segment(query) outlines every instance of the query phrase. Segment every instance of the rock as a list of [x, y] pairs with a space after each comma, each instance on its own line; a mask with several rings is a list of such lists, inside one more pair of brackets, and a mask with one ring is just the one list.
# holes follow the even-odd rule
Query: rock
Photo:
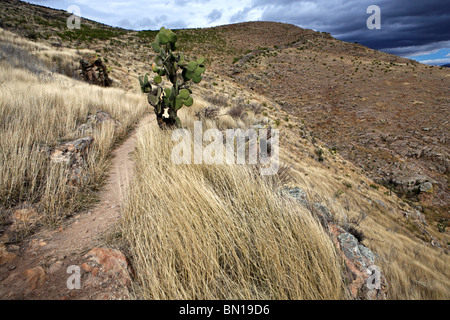
[[7, 251], [6, 247], [4, 244], [0, 244], [0, 265], [3, 265], [1, 264], [12, 262], [17, 256], [15, 253]]
[[72, 141], [66, 142], [57, 147], [53, 152], [51, 152], [50, 158], [51, 162], [56, 164], [61, 163], [65, 164], [70, 171], [68, 183], [72, 185], [82, 185], [87, 182], [89, 178], [85, 169], [86, 165], [86, 160], [87, 154], [94, 140], [94, 138], [90, 136]]
[[45, 272], [43, 268], [39, 266], [33, 268], [25, 270], [23, 273], [28, 289], [29, 293], [41, 288], [44, 284], [45, 282], [46, 276]]
[[114, 118], [109, 114], [103, 111], [99, 110], [93, 115], [88, 116], [87, 121], [89, 122], [87, 123], [100, 124], [110, 121], [115, 122]]
[[111, 115], [103, 111], [99, 110], [95, 114], [87, 116], [86, 123], [80, 125], [77, 129], [77, 133], [82, 135], [87, 134], [91, 134], [96, 127], [105, 123], [109, 122], [113, 122], [116, 127], [122, 125], [119, 121], [114, 119]]
[[9, 251], [19, 251], [20, 249], [20, 247], [16, 245], [11, 245], [8, 247]]
[[48, 269], [48, 273], [50, 274], [54, 274], [62, 268], [63, 264], [63, 262], [61, 261], [57, 261], [53, 263]]
[[414, 212], [404, 211], [402, 212], [404, 217], [407, 219], [417, 220], [423, 224], [427, 226], [428, 225], [424, 216], [417, 210], [412, 211]]
[[[340, 244], [341, 248], [346, 256], [356, 264], [361, 267], [366, 268], [374, 263], [370, 261], [366, 258], [367, 252], [365, 256], [361, 252], [360, 247], [364, 247], [361, 245], [359, 245], [358, 240], [351, 234], [346, 232], [342, 232], [338, 237]], [[365, 248], [366, 249], [370, 251], [369, 249]]]
[[[96, 264], [100, 267], [99, 271], [106, 274], [111, 276], [117, 279], [122, 285], [127, 286], [131, 284], [131, 276], [132, 272], [131, 267], [128, 262], [124, 254], [118, 250], [105, 248], [100, 248], [98, 247], [93, 249], [83, 257], [88, 259]], [[93, 270], [84, 265], [84, 270], [88, 269]]]
[[88, 59], [80, 59], [81, 76], [85, 81], [91, 84], [100, 85], [98, 86], [108, 87], [112, 85], [112, 81], [108, 75], [108, 70], [101, 58], [92, 58]]
[[90, 272], [93, 276], [97, 276], [98, 272], [98, 268], [96, 267], [91, 266], [88, 264], [87, 263], [83, 263], [81, 266], [86, 272]]
[[32, 228], [38, 222], [40, 217], [39, 216], [38, 212], [33, 208], [24, 208], [26, 209], [21, 209], [15, 210], [11, 216], [12, 220], [12, 224], [10, 228], [10, 231], [15, 232], [19, 232], [23, 230], [28, 230]]
[[364, 246], [359, 244], [358, 247], [360, 253], [366, 262], [366, 263], [368, 266], [373, 265], [375, 261], [375, 257], [371, 250]]
[[302, 205], [307, 206], [308, 204], [306, 193], [301, 189], [297, 187], [293, 188], [285, 188], [284, 191], [285, 191], [293, 198], [299, 201]]
[[93, 137], [88, 136], [83, 138], [72, 141], [66, 142], [62, 144], [53, 151], [50, 156], [50, 160], [55, 163], [66, 163], [69, 167], [77, 164], [84, 163], [85, 158], [89, 149], [94, 141]]
[[314, 203], [314, 209], [312, 212], [316, 214], [319, 219], [320, 222], [324, 228], [327, 228], [329, 223], [333, 221], [333, 217], [327, 207], [319, 203]]
[[314, 205], [315, 209], [321, 213], [327, 220], [331, 220], [332, 218], [332, 216], [328, 208], [325, 206], [319, 203], [314, 203]]
[[372, 280], [373, 270], [380, 270], [374, 265], [375, 261], [375, 256], [371, 251], [371, 250], [359, 243], [357, 239], [352, 235], [339, 226], [331, 223], [328, 226], [331, 237], [336, 246], [337, 249], [344, 261], [346, 268], [349, 273], [347, 280], [349, 284], [348, 288], [352, 298], [356, 299], [377, 300], [383, 300], [387, 298], [387, 281], [381, 272], [377, 275], [379, 280], [379, 287], [369, 285], [369, 281]]
[[385, 203], [381, 200], [377, 199], [374, 200], [374, 201], [383, 208], [386, 209], [386, 207]]
[[419, 188], [419, 192], [424, 193], [431, 193], [433, 190], [433, 186], [431, 182], [426, 182], [421, 184], [420, 184]]

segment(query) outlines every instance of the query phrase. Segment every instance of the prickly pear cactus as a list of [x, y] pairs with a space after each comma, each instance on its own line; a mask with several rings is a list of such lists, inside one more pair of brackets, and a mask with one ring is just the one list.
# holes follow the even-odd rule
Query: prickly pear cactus
[[[200, 58], [195, 61], [188, 61], [183, 53], [174, 53], [177, 49], [176, 44], [177, 38], [176, 34], [169, 29], [162, 27], [151, 45], [157, 55], [152, 66], [152, 70], [154, 74], [153, 81], [153, 86], [150, 82], [148, 74], [139, 77], [141, 91], [148, 94], [148, 101], [154, 108], [158, 123], [161, 129], [179, 127], [181, 127], [181, 122], [176, 113], [184, 106], [190, 107], [193, 103], [192, 92], [189, 86], [193, 83], [199, 83], [202, 79], [202, 75], [207, 68], [204, 66], [205, 58]], [[167, 88], [162, 87], [163, 77], [166, 77], [170, 82], [172, 86]], [[164, 115], [167, 110], [168, 117]]]

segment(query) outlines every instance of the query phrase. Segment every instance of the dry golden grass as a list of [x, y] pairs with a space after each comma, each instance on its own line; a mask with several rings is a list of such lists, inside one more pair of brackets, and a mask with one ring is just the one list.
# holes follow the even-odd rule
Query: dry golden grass
[[[53, 52], [49, 49], [17, 37], [9, 39], [7, 33], [0, 29], [0, 37], [9, 44], [27, 52], [16, 62], [14, 57], [0, 62], [0, 185], [0, 204], [7, 207], [13, 206], [25, 201], [32, 203], [40, 203], [41, 211], [46, 222], [55, 222], [80, 207], [83, 203], [85, 191], [97, 188], [107, 168], [109, 153], [115, 142], [124, 137], [147, 107], [144, 96], [127, 93], [121, 89], [111, 88], [106, 89], [86, 84], [52, 72], [47, 67], [45, 61], [39, 54], [44, 52], [49, 61], [53, 61], [54, 57], [66, 56], [67, 60], [61, 60], [62, 64], [77, 58], [70, 52]], [[87, 116], [98, 110], [105, 111], [121, 122], [120, 127], [110, 123], [95, 128], [91, 135], [95, 138], [92, 150], [88, 155], [87, 163], [89, 178], [79, 189], [67, 186], [67, 169], [56, 165], [50, 164], [47, 153], [48, 148], [56, 145], [62, 140], [80, 138], [76, 132], [76, 128], [86, 121]], [[41, 63], [42, 72], [35, 73], [27, 68], [18, 68], [17, 64], [24, 66], [31, 65], [37, 61]], [[0, 51], [6, 55], [9, 51]]]
[[4, 58], [10, 66], [27, 70], [36, 75], [42, 80], [54, 77], [56, 73], [63, 74], [73, 78], [79, 78], [78, 74], [79, 60], [81, 55], [91, 55], [96, 53], [90, 50], [77, 50], [71, 49], [53, 48], [37, 42], [32, 42], [0, 28], [0, 58]]
[[153, 125], [143, 128], [139, 135], [136, 153], [136, 174], [125, 205], [122, 223], [123, 233], [130, 246], [138, 286], [136, 292], [140, 298], [153, 299], [340, 299], [345, 297], [340, 263], [331, 240], [319, 224], [308, 211], [276, 192], [277, 186], [264, 179], [249, 166], [207, 165], [175, 165], [171, 161], [172, 140], [169, 132], [163, 132]]
[[[342, 277], [342, 265], [328, 236], [306, 209], [280, 196], [276, 191], [278, 186], [263, 179], [246, 166], [210, 166], [204, 165], [176, 166], [170, 160], [171, 141], [168, 134], [151, 125], [140, 132], [136, 156], [136, 175], [127, 200], [121, 227], [130, 247], [137, 278], [137, 294], [139, 298], [167, 299], [331, 299], [346, 298]], [[143, 95], [129, 93], [115, 88], [105, 89], [80, 83], [60, 74], [72, 76], [79, 58], [77, 51], [56, 49], [28, 41], [0, 29], [0, 55], [9, 58], [0, 62], [0, 206], [13, 206], [24, 201], [40, 204], [40, 211], [45, 221], [53, 224], [82, 205], [88, 191], [97, 188], [108, 167], [108, 155], [115, 142], [126, 134], [130, 127], [148, 105]], [[420, 234], [399, 212], [406, 205], [394, 196], [385, 196], [383, 187], [378, 191], [368, 187], [371, 182], [347, 167], [331, 162], [324, 166], [311, 159], [306, 151], [288, 153], [286, 146], [299, 139], [285, 134], [288, 129], [283, 127], [286, 144], [280, 147], [285, 161], [294, 164], [293, 177], [296, 185], [306, 191], [311, 202], [321, 202], [329, 208], [337, 221], [343, 224], [365, 212], [368, 217], [358, 225], [367, 238], [363, 243], [378, 255], [377, 262], [389, 282], [389, 299], [450, 299], [450, 256], [421, 239]], [[94, 147], [88, 158], [89, 181], [77, 191], [66, 184], [67, 170], [63, 167], [50, 165], [45, 149], [61, 140], [78, 138], [74, 129], [96, 110], [106, 111], [123, 124], [120, 128], [108, 123], [94, 131]], [[221, 114], [215, 121], [207, 120], [203, 129], [246, 128], [256, 120], [250, 110], [245, 118], [234, 118], [226, 114], [230, 107], [222, 105]], [[195, 112], [208, 104], [199, 97], [195, 106], [181, 109], [180, 116], [183, 124], [192, 127]], [[232, 83], [226, 85], [229, 94], [237, 89]], [[384, 201], [386, 207], [375, 204], [376, 199]], [[345, 187], [344, 182], [353, 187]]]
[[[360, 222], [358, 228], [367, 236], [363, 243], [377, 255], [376, 263], [386, 277], [389, 285], [389, 299], [450, 299], [450, 256], [441, 249], [431, 246], [430, 239], [423, 236], [420, 230], [411, 228], [413, 222], [406, 220], [402, 214], [402, 210], [413, 212], [414, 209], [410, 207], [395, 195], [390, 196], [385, 194], [387, 190], [381, 187], [378, 191], [369, 186], [373, 182], [356, 172], [352, 171], [350, 167], [339, 164], [343, 160], [336, 156], [337, 162], [330, 161], [327, 166], [319, 164], [308, 156], [300, 156], [296, 152], [295, 161], [290, 160], [294, 167], [291, 173], [297, 185], [306, 192], [311, 203], [319, 202], [327, 206], [335, 218], [342, 226], [364, 214], [368, 216]], [[288, 161], [287, 148], [281, 141], [281, 150], [286, 152], [282, 155], [281, 160]], [[376, 200], [381, 200], [385, 206], [377, 204]], [[431, 230], [432, 226], [427, 229], [437, 237], [436, 233]], [[351, 189], [345, 186], [344, 182], [351, 185]], [[326, 158], [333, 157], [327, 152]]]
[[[280, 198], [275, 191], [277, 186], [254, 175], [248, 167], [195, 165], [175, 166], [170, 161], [170, 151], [173, 145], [168, 134], [150, 126], [140, 133], [137, 151], [137, 175], [129, 195], [122, 226], [136, 269], [138, 287], [136, 292], [139, 298], [166, 299], [239, 299], [346, 298], [339, 282], [339, 262], [328, 236], [310, 217], [309, 211]], [[292, 165], [290, 186], [300, 186], [307, 194], [310, 204], [318, 202], [328, 206], [338, 224], [345, 225], [364, 215], [357, 227], [366, 237], [363, 243], [377, 255], [376, 262], [389, 282], [388, 299], [450, 299], [450, 258], [444, 251], [424, 242], [419, 231], [411, 232], [410, 224], [402, 215], [402, 210], [414, 210], [394, 195], [388, 196], [385, 189], [376, 190], [370, 187], [373, 182], [363, 176], [337, 156], [326, 153], [327, 163], [323, 165], [312, 159], [315, 147], [304, 145], [302, 151], [292, 151], [292, 133], [286, 128], [281, 128], [281, 160]], [[223, 108], [216, 120], [206, 120], [202, 129], [247, 127], [255, 121], [254, 114], [241, 123], [226, 114], [228, 108]], [[183, 124], [191, 128], [195, 120], [194, 113], [211, 104], [199, 97], [193, 107], [181, 109], [180, 116]], [[314, 246], [320, 255], [311, 260], [306, 251]], [[295, 248], [296, 256], [282, 248]], [[331, 291], [318, 290], [318, 286], [327, 286]], [[298, 239], [306, 239], [312, 241], [298, 244]], [[386, 206], [380, 205], [375, 201], [380, 199]], [[312, 205], [307, 209], [314, 210]]]

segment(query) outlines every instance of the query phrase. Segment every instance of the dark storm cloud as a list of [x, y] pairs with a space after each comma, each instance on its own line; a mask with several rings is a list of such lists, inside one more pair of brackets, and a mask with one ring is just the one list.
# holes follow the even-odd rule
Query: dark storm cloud
[[[252, 9], [263, 9], [261, 20], [265, 20], [285, 22], [312, 29], [329, 32], [334, 36], [342, 40], [353, 42], [357, 42], [378, 50], [391, 51], [392, 53], [399, 52], [406, 56], [417, 52], [418, 48], [426, 46], [432, 47], [435, 43], [435, 49], [443, 45], [443, 41], [450, 40], [450, 7], [446, 1], [438, 0], [395, 0], [351, 0], [347, 1], [331, 0], [301, 1], [287, 0], [280, 0], [275, 2], [266, 0], [252, 0]], [[381, 10], [381, 30], [369, 30], [366, 25], [366, 21], [371, 14], [367, 14], [366, 10], [371, 5], [378, 5]]]

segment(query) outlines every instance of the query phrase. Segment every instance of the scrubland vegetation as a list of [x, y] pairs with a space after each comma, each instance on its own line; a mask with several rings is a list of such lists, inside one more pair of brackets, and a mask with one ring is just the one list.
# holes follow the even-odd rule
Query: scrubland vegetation
[[170, 155], [173, 144], [170, 133], [151, 125], [142, 129], [136, 151], [136, 175], [124, 211], [123, 222], [123, 233], [130, 245], [139, 286], [137, 292], [140, 297], [151, 299], [339, 299], [345, 297], [340, 265], [331, 240], [310, 212], [274, 191], [277, 187], [273, 181], [262, 178], [259, 173], [248, 166], [232, 165], [191, 165], [177, 166], [171, 162]]
[[[0, 169], [0, 204], [7, 208], [27, 202], [29, 204], [39, 204], [43, 222], [55, 223], [65, 216], [88, 204], [92, 196], [92, 191], [98, 189], [107, 170], [109, 153], [116, 142], [124, 137], [136, 120], [145, 109], [145, 99], [139, 95], [134, 95], [117, 88], [105, 89], [80, 82], [66, 76], [74, 74], [79, 57], [72, 51], [59, 51], [18, 38], [8, 32], [1, 30], [0, 37], [2, 41], [0, 55], [5, 56], [0, 62]], [[88, 154], [88, 180], [79, 188], [73, 188], [67, 185], [67, 173], [64, 167], [51, 164], [48, 158], [48, 151], [61, 141], [80, 138], [76, 130], [78, 126], [86, 121], [87, 116], [98, 110], [103, 110], [122, 123], [119, 127], [109, 124], [96, 128], [92, 134], [94, 138], [93, 150]], [[51, 70], [55, 65], [59, 66], [55, 71], [62, 71], [65, 75]]]

